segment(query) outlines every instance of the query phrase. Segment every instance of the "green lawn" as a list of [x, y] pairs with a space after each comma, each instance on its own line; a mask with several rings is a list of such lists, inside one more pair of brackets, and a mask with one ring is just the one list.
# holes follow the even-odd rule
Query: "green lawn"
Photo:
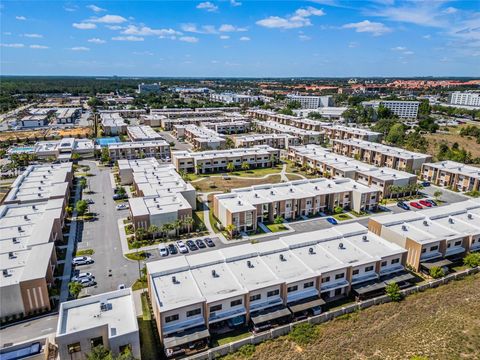
[[266, 225], [268, 229], [272, 232], [278, 232], [288, 230], [288, 228], [283, 224], [268, 224], [270, 225]]
[[148, 299], [146, 295], [147, 294], [142, 294], [141, 297], [142, 306], [143, 316], [143, 320], [148, 320], [146, 321], [152, 320], [152, 318], [149, 307]]
[[215, 233], [219, 233], [220, 231], [217, 227], [216, 225], [218, 222], [215, 217], [212, 210], [210, 210], [209, 213], [209, 217], [210, 223]]
[[138, 251], [140, 252], [130, 253], [125, 255], [128, 259], [136, 261], [143, 260], [147, 258], [147, 253], [144, 251]]
[[217, 335], [212, 336], [212, 342], [214, 346], [219, 346], [227, 344], [236, 341], [246, 338], [252, 335], [253, 334], [249, 332], [244, 329], [239, 329], [234, 331], [227, 334]]
[[83, 256], [88, 255], [90, 256], [94, 254], [94, 250], [92, 249], [81, 249], [76, 251], [75, 256]]
[[336, 214], [332, 216], [338, 221], [342, 221], [352, 219], [352, 218], [349, 214], [345, 213], [339, 213], [341, 214]]
[[154, 320], [143, 320], [141, 317], [137, 318], [140, 336], [141, 352], [141, 356], [142, 360], [152, 360], [163, 359], [164, 357], [161, 351], [161, 346], [159, 342], [158, 336], [159, 335], [155, 333]]

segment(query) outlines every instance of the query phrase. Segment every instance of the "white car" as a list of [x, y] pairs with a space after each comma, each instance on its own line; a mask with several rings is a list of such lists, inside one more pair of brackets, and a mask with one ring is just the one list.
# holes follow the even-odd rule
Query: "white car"
[[129, 208], [129, 205], [125, 203], [121, 203], [123, 204], [120, 204], [116, 206], [116, 210], [124, 210]]
[[77, 265], [84, 265], [93, 263], [93, 259], [91, 257], [87, 256], [80, 256], [72, 259], [72, 265], [76, 266]]
[[92, 273], [88, 272], [83, 272], [85, 273], [80, 273], [76, 276], [75, 276], [70, 280], [74, 282], [78, 282], [82, 279], [95, 279], [95, 277]]
[[162, 257], [168, 256], [169, 254], [169, 252], [167, 248], [164, 244], [159, 244], [161, 245], [158, 245], [159, 252]]
[[177, 241], [177, 245], [180, 253], [184, 254], [189, 252], [188, 248], [186, 246], [183, 242], [183, 241], [179, 240], [181, 241]]
[[88, 287], [96, 285], [96, 283], [94, 279], [88, 278], [82, 278], [77, 282], [84, 286], [82, 287]]

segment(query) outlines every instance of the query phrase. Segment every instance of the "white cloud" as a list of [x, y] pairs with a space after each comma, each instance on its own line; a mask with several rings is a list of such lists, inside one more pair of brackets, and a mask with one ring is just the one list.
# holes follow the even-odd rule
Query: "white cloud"
[[4, 32], [1, 34], [8, 36], [12, 35], [12, 33], [10, 32]]
[[304, 34], [299, 34], [298, 38], [302, 41], [306, 41], [311, 40], [311, 37]]
[[222, 32], [243, 32], [247, 31], [247, 28], [237, 27], [233, 25], [229, 24], [223, 24], [219, 27], [219, 31]]
[[26, 45], [19, 43], [11, 43], [7, 44], [1, 43], [0, 45], [1, 47], [16, 48], [22, 48]]
[[104, 15], [104, 16], [97, 18], [93, 18], [88, 20], [88, 21], [98, 23], [113, 24], [117, 24], [122, 23], [127, 21], [127, 19], [121, 16], [117, 15]]
[[230, 36], [228, 35], [221, 35], [219, 38], [222, 40], [226, 40], [230, 39]]
[[104, 9], [92, 4], [92, 5], [85, 6], [89, 9], [97, 13], [106, 11], [106, 9]]
[[366, 20], [356, 23], [351, 23], [343, 25], [343, 28], [348, 29], [354, 29], [359, 33], [364, 33], [362, 32], [370, 33], [375, 36], [380, 36], [386, 33], [391, 32], [391, 29], [387, 27], [382, 23], [376, 22], [372, 22], [368, 20]]
[[325, 15], [323, 10], [312, 7], [305, 8], [296, 9], [295, 13], [286, 17], [272, 16], [260, 20], [256, 22], [257, 25], [269, 28], [291, 29], [295, 28], [299, 28], [312, 25], [309, 17], [316, 16], [321, 16]]
[[235, 0], [230, 0], [230, 2], [231, 6], [236, 7], [241, 6], [242, 4], [242, 3]]
[[459, 10], [453, 7], [447, 7], [444, 11], [443, 9], [443, 13], [446, 14], [453, 14], [457, 12]]
[[94, 29], [97, 27], [96, 24], [84, 22], [80, 22], [82, 23], [74, 23], [71, 25], [75, 28], [82, 30], [87, 30]]
[[209, 12], [214, 12], [218, 10], [218, 6], [208, 1], [207, 2], [203, 2], [198, 4], [195, 8], [205, 10]]
[[24, 21], [28, 19], [24, 16], [16, 16], [15, 19], [17, 20]]
[[431, 38], [431, 35], [429, 34], [425, 34], [427, 35], [422, 36], [422, 38], [427, 39], [427, 40]]
[[179, 40], [183, 42], [194, 43], [196, 43], [200, 40], [196, 37], [188, 36], [183, 36], [178, 39]]
[[98, 38], [93, 38], [86, 40], [91, 43], [98, 44], [102, 44], [106, 43], [106, 41], [102, 39]]
[[74, 47], [70, 48], [70, 50], [75, 51], [89, 51], [90, 49], [91, 48], [80, 46], [76, 46], [78, 47]]
[[43, 38], [43, 35], [34, 33], [26, 33], [22, 35], [25, 37], [32, 38]]
[[67, 5], [69, 6], [64, 6], [64, 10], [68, 12], [74, 12], [78, 10], [78, 6], [76, 5]]
[[172, 29], [153, 29], [149, 27], [145, 26], [139, 27], [133, 25], [129, 25], [126, 29], [122, 31], [122, 33], [128, 35], [151, 36], [156, 36], [165, 37], [172, 36], [181, 35], [181, 33]]
[[204, 25], [200, 27], [193, 23], [187, 23], [181, 25], [181, 29], [186, 32], [196, 33], [201, 34], [218, 34], [218, 30], [212, 25]]
[[105, 25], [105, 27], [111, 30], [116, 30], [114, 31], [120, 30], [124, 27], [117, 25]]
[[252, 38], [245, 36], [243, 36], [238, 40], [243, 41], [250, 41], [251, 39]]
[[112, 40], [117, 41], [131, 41], [135, 42], [144, 41], [144, 38], [142, 37], [130, 35], [128, 36], [122, 36], [112, 37]]
[[368, 13], [371, 15], [387, 18], [388, 20], [397, 22], [410, 23], [422, 26], [438, 27], [442, 27], [447, 24], [445, 14], [438, 10], [443, 3], [442, 1], [414, 1], [410, 2], [405, 2], [398, 6], [389, 6], [371, 11]]
[[354, 42], [350, 42], [348, 45], [348, 48], [354, 48], [358, 47], [358, 43]]
[[50, 48], [48, 46], [40, 45], [34, 45], [36, 44], [28, 46], [32, 49], [46, 49]]
[[154, 53], [149, 51], [145, 51], [139, 52], [135, 51], [131, 53], [135, 55], [149, 56], [153, 56], [154, 54]]
[[396, 51], [405, 51], [406, 49], [406, 47], [400, 46], [396, 46], [398, 47], [391, 48], [391, 50]]
[[403, 46], [397, 46], [390, 49], [393, 51], [398, 52], [404, 55], [412, 55], [415, 53], [407, 48], [408, 47]]

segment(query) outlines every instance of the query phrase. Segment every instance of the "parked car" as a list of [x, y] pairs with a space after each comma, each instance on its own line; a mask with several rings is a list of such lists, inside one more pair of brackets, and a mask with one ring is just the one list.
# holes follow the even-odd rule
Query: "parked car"
[[409, 205], [417, 209], [422, 209], [423, 207], [417, 202], [410, 202]]
[[79, 256], [81, 257], [76, 257], [72, 259], [72, 265], [76, 266], [79, 265], [83, 265], [90, 264], [94, 262], [92, 258], [88, 256]]
[[73, 277], [72, 277], [71, 281], [75, 282], [79, 282], [82, 279], [95, 279], [95, 277], [92, 273], [88, 272], [83, 272], [85, 273], [80, 273], [77, 275]]
[[431, 199], [427, 199], [426, 201], [430, 203], [430, 204], [434, 206], [438, 206], [438, 205], [435, 201]]
[[205, 238], [204, 240], [207, 246], [210, 247], [215, 247], [215, 244], [213, 240], [209, 238]]
[[178, 242], [177, 240], [177, 245], [180, 253], [184, 254], [189, 252], [188, 248], [187, 247], [183, 242], [184, 241], [179, 240]]
[[87, 204], [94, 204], [94, 201], [91, 199], [86, 199], [85, 202], [86, 200]]
[[197, 239], [195, 242], [195, 243], [198, 247], [202, 249], [205, 248], [206, 248], [206, 246], [204, 242], [200, 239]]
[[123, 194], [115, 193], [112, 198], [114, 199], [112, 200], [119, 200], [128, 198], [129, 197], [125, 194]]
[[336, 221], [337, 220], [331, 217], [327, 217], [329, 218], [326, 218], [326, 221], [333, 225], [337, 225], [339, 223]]
[[169, 254], [169, 252], [167, 248], [164, 244], [159, 244], [161, 245], [158, 245], [159, 252], [162, 257], [168, 256]]
[[420, 184], [424, 187], [428, 187], [432, 184], [431, 183], [427, 181], [424, 181]]
[[420, 200], [419, 203], [424, 206], [427, 207], [432, 207], [432, 204], [429, 202], [425, 200]]
[[405, 210], [410, 210], [410, 208], [405, 202], [401, 201], [399, 201], [398, 203], [397, 201], [397, 206]]
[[119, 204], [116, 206], [116, 210], [124, 210], [129, 208], [129, 205], [125, 203], [121, 204]]
[[186, 243], [186, 244], [190, 251], [194, 251], [198, 250], [198, 247], [195, 243], [195, 242], [191, 240], [187, 240]]
[[168, 247], [167, 247], [170, 254], [174, 255], [178, 253], [178, 251], [177, 247], [173, 244], [168, 244]]
[[95, 280], [93, 279], [87, 278], [82, 278], [77, 282], [84, 286], [82, 287], [88, 287], [93, 286], [97, 284]]

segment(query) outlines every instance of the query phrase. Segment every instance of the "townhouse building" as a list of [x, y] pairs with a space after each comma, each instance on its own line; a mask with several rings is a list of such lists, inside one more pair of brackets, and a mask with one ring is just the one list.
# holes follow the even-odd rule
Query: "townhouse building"
[[228, 93], [210, 93], [210, 100], [213, 101], [218, 102], [222, 102], [228, 104], [237, 103], [242, 104], [246, 104], [251, 103], [257, 101], [261, 99], [261, 96], [257, 96], [245, 94], [240, 94], [232, 93], [226, 92]]
[[122, 135], [126, 134], [127, 128], [127, 124], [124, 119], [119, 113], [113, 112], [101, 112], [100, 115], [101, 121], [101, 125], [103, 130], [103, 134], [107, 136]]
[[431, 162], [432, 158], [430, 155], [408, 151], [406, 150], [377, 143], [353, 139], [332, 140], [332, 149], [335, 153], [351, 157], [361, 161], [381, 167], [387, 167], [403, 171], [412, 172], [420, 171], [423, 163], [427, 162]]
[[61, 108], [56, 111], [56, 120], [57, 124], [74, 124], [77, 119], [80, 115], [81, 113], [81, 109], [79, 108]]
[[[311, 144], [302, 146], [292, 147], [289, 148], [288, 159], [298, 165], [306, 168], [310, 171], [327, 177], [338, 178], [350, 178], [364, 185], [376, 187], [380, 190], [383, 198], [387, 198], [399, 195], [407, 195], [411, 194], [413, 186], [417, 181], [417, 177], [413, 174], [398, 170], [385, 167], [378, 167], [374, 165], [370, 165], [348, 157], [333, 153], [329, 150], [318, 145]], [[392, 187], [396, 187], [403, 190], [399, 193], [392, 192]]]
[[171, 154], [170, 149], [170, 144], [164, 140], [152, 140], [148, 141], [122, 142], [108, 144], [108, 150], [111, 161], [117, 161], [123, 159], [139, 159], [152, 157], [166, 162], [170, 161]]
[[343, 120], [343, 114], [349, 107], [323, 107], [325, 108], [311, 109], [294, 109], [293, 112], [295, 116], [302, 117], [308, 117], [311, 113], [315, 113], [319, 115], [323, 118], [330, 120]]
[[231, 121], [213, 122], [201, 122], [201, 126], [216, 132], [220, 134], [235, 134], [249, 132], [251, 123], [248, 121], [240, 120], [236, 121], [232, 120]]
[[121, 354], [128, 349], [134, 358], [139, 359], [141, 355], [139, 333], [135, 306], [131, 288], [127, 288], [61, 303], [60, 307], [55, 339], [60, 359], [85, 359], [95, 346], [102, 346], [111, 351], [114, 356]]
[[[76, 154], [84, 158], [90, 158], [94, 156], [95, 145], [93, 141], [89, 139], [69, 138], [64, 138], [60, 140], [42, 141], [36, 143], [28, 152], [35, 155], [39, 159], [43, 160], [53, 158], [61, 162], [68, 162], [72, 160], [72, 155]], [[9, 151], [10, 156], [12, 152]]]
[[196, 152], [188, 151], [172, 151], [172, 162], [177, 171], [192, 172], [199, 174], [222, 172], [227, 171], [228, 164], [233, 164], [236, 169], [241, 169], [243, 163], [247, 163], [251, 169], [258, 168], [272, 167], [280, 160], [280, 150], [272, 148], [266, 145], [262, 145], [251, 148], [238, 148], [222, 150]]
[[133, 141], [145, 141], [160, 140], [164, 140], [162, 136], [154, 130], [151, 126], [145, 125], [138, 125], [136, 126], [128, 126], [127, 129], [127, 134], [130, 140]]
[[372, 131], [365, 129], [339, 125], [323, 125], [322, 128], [325, 132], [325, 136], [329, 139], [356, 139], [366, 141], [374, 142], [378, 142], [381, 140], [382, 134], [378, 132]]
[[[195, 125], [200, 126], [205, 123], [217, 123], [238, 122], [245, 121], [248, 119], [236, 113], [230, 113], [221, 115], [213, 116], [204, 116], [182, 117], [177, 118], [173, 117], [168, 118], [160, 115], [152, 115], [151, 118], [144, 118], [144, 124], [153, 126], [160, 127], [167, 131], [171, 131], [175, 125], [186, 125], [191, 124]], [[208, 114], [208, 112], [203, 113], [201, 112], [196, 112], [193, 114]]]
[[190, 124], [188, 125], [175, 125], [173, 129], [173, 134], [179, 139], [184, 139], [191, 144], [195, 149], [200, 150], [206, 150], [217, 149], [225, 147], [226, 142], [225, 138], [216, 132], [207, 128], [199, 127], [195, 125]]
[[434, 163], [424, 163], [422, 166], [421, 175], [422, 179], [433, 183], [436, 185], [449, 188], [460, 191], [480, 191], [480, 168], [448, 160]]
[[335, 207], [340, 207], [358, 212], [367, 211], [376, 209], [380, 196], [380, 189], [366, 186], [350, 179], [333, 179], [318, 178], [293, 181], [283, 183], [259, 185], [242, 188], [232, 189], [230, 193], [216, 194], [213, 199], [213, 213], [223, 227], [233, 224], [236, 232], [255, 232], [259, 222], [271, 223], [278, 216], [288, 220], [300, 217], [306, 217], [333, 211]]
[[292, 146], [296, 146], [300, 145], [300, 140], [299, 138], [289, 134], [281, 134], [274, 133], [270, 134], [254, 134], [239, 136], [235, 136], [233, 140], [234, 140], [235, 147], [240, 148], [240, 147], [245, 148], [255, 147], [259, 145], [266, 145], [278, 149], [287, 149]]
[[292, 126], [288, 125], [284, 125], [273, 121], [256, 121], [255, 124], [256, 131], [260, 133], [267, 133], [288, 134], [296, 137], [300, 139], [301, 144], [319, 144], [324, 142], [324, 136], [323, 132], [310, 130], [306, 130]]
[[324, 125], [332, 125], [329, 123], [327, 123], [316, 120], [288, 115], [280, 114], [270, 110], [262, 110], [254, 109], [252, 110], [247, 110], [247, 114], [254, 119], [261, 120], [276, 122], [280, 124], [285, 125], [296, 127], [300, 129], [315, 131], [321, 131]]
[[370, 231], [393, 243], [400, 245], [408, 251], [407, 263], [417, 271], [428, 271], [435, 266], [446, 269], [452, 265], [459, 262], [467, 253], [480, 250], [480, 202], [478, 198], [439, 207], [419, 211], [373, 217], [369, 219], [368, 227]]
[[371, 107], [377, 110], [381, 105], [388, 109], [394, 114], [400, 118], [405, 119], [416, 119], [418, 115], [419, 101], [409, 101], [387, 100], [371, 100], [373, 101], [362, 102], [362, 106], [367, 107]]
[[384, 291], [388, 282], [402, 283], [414, 278], [404, 270], [406, 250], [377, 236], [358, 223], [322, 230], [282, 237], [278, 240], [234, 246], [208, 252], [147, 263], [147, 282], [154, 315], [161, 340], [167, 355], [188, 355], [191, 348], [199, 347], [206, 344], [209, 337], [216, 332], [225, 332], [250, 324], [257, 330], [266, 329], [279, 323], [286, 322], [297, 316], [320, 314], [325, 303], [353, 293], [359, 296], [366, 296]]

